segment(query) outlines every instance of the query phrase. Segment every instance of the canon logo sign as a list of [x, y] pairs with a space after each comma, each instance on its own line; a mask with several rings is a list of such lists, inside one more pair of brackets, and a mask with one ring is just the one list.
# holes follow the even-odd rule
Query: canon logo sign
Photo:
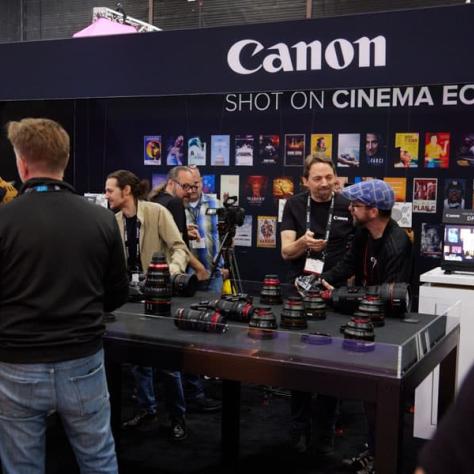
[[314, 70], [320, 70], [326, 66], [335, 70], [342, 70], [355, 63], [361, 68], [386, 66], [386, 38], [380, 35], [371, 39], [367, 37], [362, 37], [353, 42], [340, 38], [335, 39], [325, 46], [318, 39], [309, 43], [301, 41], [290, 46], [284, 43], [277, 43], [266, 48], [263, 44], [256, 40], [250, 39], [243, 39], [232, 45], [227, 54], [227, 61], [230, 68], [237, 74], [246, 75], [252, 74], [262, 69], [269, 73], [288, 72]]

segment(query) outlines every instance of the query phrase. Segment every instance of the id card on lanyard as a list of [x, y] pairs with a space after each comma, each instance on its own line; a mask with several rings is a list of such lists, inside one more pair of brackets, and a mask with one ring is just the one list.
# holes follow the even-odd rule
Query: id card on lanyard
[[[323, 272], [326, 254], [325, 249], [321, 253], [321, 257], [316, 259], [311, 257], [311, 252], [308, 248], [304, 268], [304, 272], [319, 275]], [[328, 213], [328, 219], [324, 236], [324, 240], [327, 242], [329, 238], [333, 218], [334, 210], [334, 203], [335, 199], [333, 192]], [[310, 231], [311, 217], [311, 202], [310, 193], [308, 192], [306, 212], [306, 231]]]

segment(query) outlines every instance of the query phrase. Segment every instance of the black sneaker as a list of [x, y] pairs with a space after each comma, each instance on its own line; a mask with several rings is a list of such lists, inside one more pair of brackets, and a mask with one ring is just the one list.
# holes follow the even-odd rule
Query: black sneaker
[[154, 428], [157, 422], [157, 416], [156, 412], [149, 412], [145, 410], [140, 410], [135, 416], [128, 420], [122, 423], [122, 429], [126, 430], [129, 429], [141, 429], [145, 430]]
[[374, 457], [370, 453], [370, 452], [367, 448], [357, 456], [349, 459], [343, 459], [342, 463], [349, 471], [358, 474], [375, 474]]
[[221, 408], [221, 402], [217, 400], [205, 397], [201, 397], [186, 403], [186, 411], [190, 413], [211, 413], [219, 411]]
[[181, 441], [186, 439], [188, 435], [185, 420], [182, 418], [176, 418], [171, 420], [171, 423], [169, 439], [172, 441]]

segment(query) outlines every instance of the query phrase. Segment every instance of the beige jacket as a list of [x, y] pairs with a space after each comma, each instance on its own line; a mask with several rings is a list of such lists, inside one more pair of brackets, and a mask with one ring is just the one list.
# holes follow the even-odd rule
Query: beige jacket
[[[170, 273], [185, 273], [189, 258], [189, 252], [184, 242], [171, 214], [165, 207], [155, 203], [139, 200], [137, 204], [137, 218], [140, 223], [140, 257], [143, 271], [146, 272], [154, 252], [161, 252], [165, 255], [170, 268]], [[116, 215], [123, 243], [125, 242], [125, 230], [123, 213], [120, 211]]]

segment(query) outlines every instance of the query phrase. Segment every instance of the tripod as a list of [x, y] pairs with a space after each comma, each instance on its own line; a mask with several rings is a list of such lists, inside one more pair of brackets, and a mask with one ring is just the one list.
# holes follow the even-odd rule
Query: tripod
[[[238, 265], [234, 250], [232, 246], [232, 240], [235, 235], [235, 226], [224, 233], [217, 254], [212, 263], [211, 277], [217, 269], [218, 264], [222, 255], [224, 262], [224, 267], [228, 269], [230, 273], [231, 294], [243, 293], [243, 289]], [[222, 234], [220, 231], [219, 233], [220, 237]]]

